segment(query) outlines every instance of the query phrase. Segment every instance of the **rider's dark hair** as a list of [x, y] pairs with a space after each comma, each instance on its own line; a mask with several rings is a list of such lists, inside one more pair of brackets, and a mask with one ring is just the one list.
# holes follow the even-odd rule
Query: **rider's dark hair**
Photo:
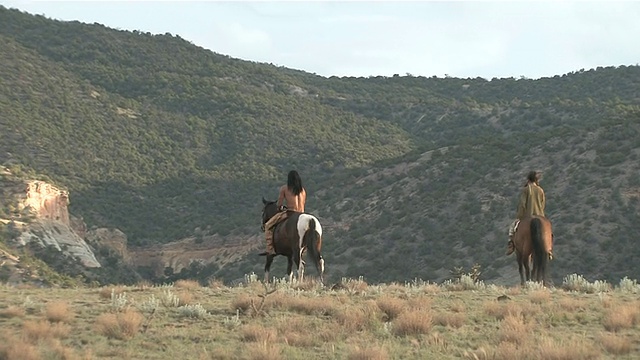
[[290, 191], [295, 195], [299, 195], [302, 191], [303, 187], [301, 179], [297, 171], [293, 170], [291, 170], [288, 175], [287, 186]]
[[541, 172], [534, 171], [530, 171], [527, 177], [528, 182], [535, 183], [537, 184], [539, 182], [541, 174], [539, 173]]

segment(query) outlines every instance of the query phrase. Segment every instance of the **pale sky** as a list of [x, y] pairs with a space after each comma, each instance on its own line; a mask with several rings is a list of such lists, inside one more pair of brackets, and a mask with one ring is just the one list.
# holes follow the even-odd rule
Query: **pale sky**
[[304, 2], [300, 1], [260, 2], [237, 1], [96, 1], [0, 0], [0, 5], [55, 19], [97, 23], [113, 28], [164, 34], [169, 32], [217, 53], [241, 59], [268, 63], [327, 76], [367, 76], [405, 74], [428, 76], [476, 77], [491, 78], [515, 77], [540, 78], [601, 66], [635, 65], [640, 63], [640, 1], [448, 1], [444, 2], [422, 1], [393, 2], [337, 1]]

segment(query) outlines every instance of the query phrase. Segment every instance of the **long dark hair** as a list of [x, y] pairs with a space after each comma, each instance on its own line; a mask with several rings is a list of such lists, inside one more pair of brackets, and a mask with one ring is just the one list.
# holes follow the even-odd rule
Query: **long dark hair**
[[529, 183], [533, 183], [538, 184], [541, 176], [540, 172], [534, 171], [530, 171], [527, 176], [527, 181], [524, 185], [525, 188]]
[[288, 175], [287, 186], [290, 191], [295, 195], [299, 195], [302, 192], [303, 188], [302, 182], [300, 177], [297, 171], [293, 170], [291, 170]]

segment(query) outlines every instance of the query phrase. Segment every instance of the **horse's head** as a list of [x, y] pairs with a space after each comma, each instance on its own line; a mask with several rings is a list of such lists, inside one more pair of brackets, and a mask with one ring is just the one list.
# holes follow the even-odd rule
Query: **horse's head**
[[263, 202], [262, 219], [261, 230], [264, 231], [264, 227], [266, 222], [277, 213], [278, 209], [276, 201], [267, 201], [263, 196], [262, 201]]

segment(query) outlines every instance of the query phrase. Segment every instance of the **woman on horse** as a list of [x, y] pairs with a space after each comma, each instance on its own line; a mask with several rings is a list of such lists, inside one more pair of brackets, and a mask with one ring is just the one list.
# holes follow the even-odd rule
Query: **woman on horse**
[[517, 229], [519, 223], [524, 217], [535, 215], [544, 216], [545, 202], [546, 200], [544, 191], [539, 184], [542, 174], [536, 171], [530, 171], [527, 177], [527, 180], [521, 192], [518, 203], [516, 219], [511, 225], [509, 229], [509, 237], [507, 255], [509, 255], [514, 252], [515, 248], [514, 249], [513, 237]]
[[[273, 227], [280, 222], [287, 218], [288, 211], [299, 212], [305, 212], [306, 193], [299, 175], [297, 171], [291, 170], [288, 175], [287, 184], [280, 187], [277, 203], [280, 210], [276, 215], [269, 219], [265, 225], [266, 240], [267, 246], [267, 254], [275, 254], [273, 243]], [[282, 203], [286, 201], [286, 206]]]

